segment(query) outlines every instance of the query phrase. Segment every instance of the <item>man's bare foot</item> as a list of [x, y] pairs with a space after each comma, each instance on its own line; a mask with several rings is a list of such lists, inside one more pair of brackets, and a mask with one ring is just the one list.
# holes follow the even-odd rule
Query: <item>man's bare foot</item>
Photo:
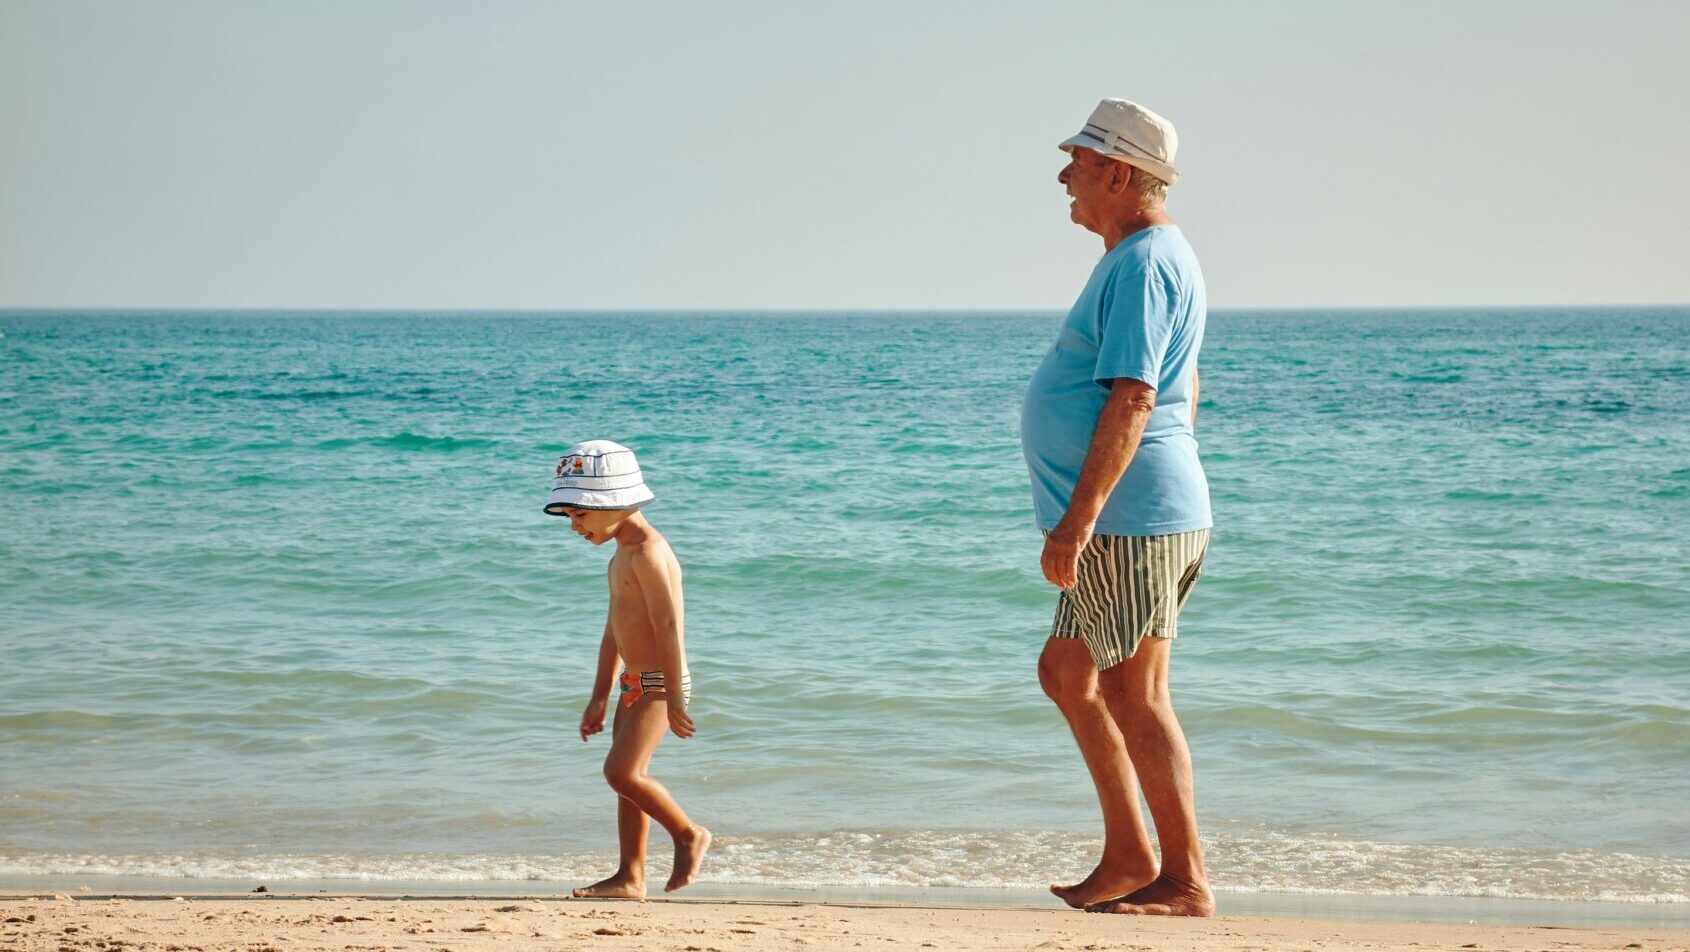
[[576, 898], [635, 900], [643, 900], [646, 894], [643, 877], [636, 877], [619, 872], [600, 882], [573, 890], [572, 895]]
[[1207, 888], [1165, 877], [1160, 877], [1150, 885], [1118, 899], [1093, 904], [1087, 908], [1088, 912], [1136, 915], [1206, 917], [1213, 916], [1215, 911], [1214, 900]]
[[1154, 867], [1139, 869], [1123, 868], [1100, 863], [1098, 867], [1080, 883], [1068, 886], [1052, 884], [1049, 890], [1071, 907], [1081, 909], [1106, 900], [1126, 896], [1152, 883], [1157, 878]]
[[675, 839], [676, 853], [673, 873], [664, 888], [666, 892], [673, 892], [683, 888], [692, 883], [698, 872], [712, 839], [711, 833], [704, 827], [695, 824], [684, 834]]

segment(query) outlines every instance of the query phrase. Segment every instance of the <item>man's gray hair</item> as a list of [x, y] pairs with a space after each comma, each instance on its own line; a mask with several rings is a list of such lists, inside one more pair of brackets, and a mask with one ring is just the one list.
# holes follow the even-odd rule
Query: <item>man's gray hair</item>
[[1129, 164], [1132, 171], [1132, 178], [1142, 198], [1148, 203], [1161, 203], [1165, 201], [1168, 182], [1143, 169]]

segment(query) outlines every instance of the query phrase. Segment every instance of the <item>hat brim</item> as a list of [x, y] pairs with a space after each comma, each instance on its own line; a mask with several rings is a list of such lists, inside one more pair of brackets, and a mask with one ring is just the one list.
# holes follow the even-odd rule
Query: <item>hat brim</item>
[[1122, 162], [1144, 170], [1171, 185], [1179, 180], [1181, 174], [1174, 166], [1156, 160], [1122, 152], [1108, 145], [1099, 139], [1085, 132], [1081, 132], [1058, 144], [1059, 150], [1070, 154], [1075, 147], [1085, 148], [1111, 159]]
[[565, 516], [565, 509], [578, 509], [608, 511], [639, 509], [653, 501], [655, 497], [651, 490], [642, 484], [631, 488], [603, 491], [594, 491], [571, 487], [560, 487], [552, 490], [543, 511], [548, 515]]

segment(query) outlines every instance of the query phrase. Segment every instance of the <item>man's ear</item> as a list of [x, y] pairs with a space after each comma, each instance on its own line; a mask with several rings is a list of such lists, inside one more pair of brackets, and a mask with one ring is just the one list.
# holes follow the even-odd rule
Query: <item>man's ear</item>
[[1110, 164], [1116, 167], [1112, 170], [1111, 187], [1111, 192], [1118, 193], [1125, 191], [1130, 183], [1134, 167], [1124, 162], [1115, 161]]

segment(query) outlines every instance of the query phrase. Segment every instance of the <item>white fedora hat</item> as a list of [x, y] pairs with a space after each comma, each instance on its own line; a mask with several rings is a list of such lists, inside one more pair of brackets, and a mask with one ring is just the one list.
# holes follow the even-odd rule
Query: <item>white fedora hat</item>
[[1180, 174], [1174, 164], [1178, 140], [1173, 124], [1163, 117], [1136, 103], [1122, 99], [1106, 98], [1100, 102], [1081, 131], [1058, 145], [1062, 151], [1071, 152], [1074, 147], [1082, 147], [1145, 170], [1170, 185], [1178, 181]]
[[637, 509], [653, 501], [654, 495], [644, 482], [643, 475], [633, 452], [626, 447], [608, 440], [595, 440], [577, 444], [569, 448], [559, 461], [553, 475], [549, 497], [544, 509], [547, 514], [563, 516], [567, 508], [598, 510], [618, 510]]

